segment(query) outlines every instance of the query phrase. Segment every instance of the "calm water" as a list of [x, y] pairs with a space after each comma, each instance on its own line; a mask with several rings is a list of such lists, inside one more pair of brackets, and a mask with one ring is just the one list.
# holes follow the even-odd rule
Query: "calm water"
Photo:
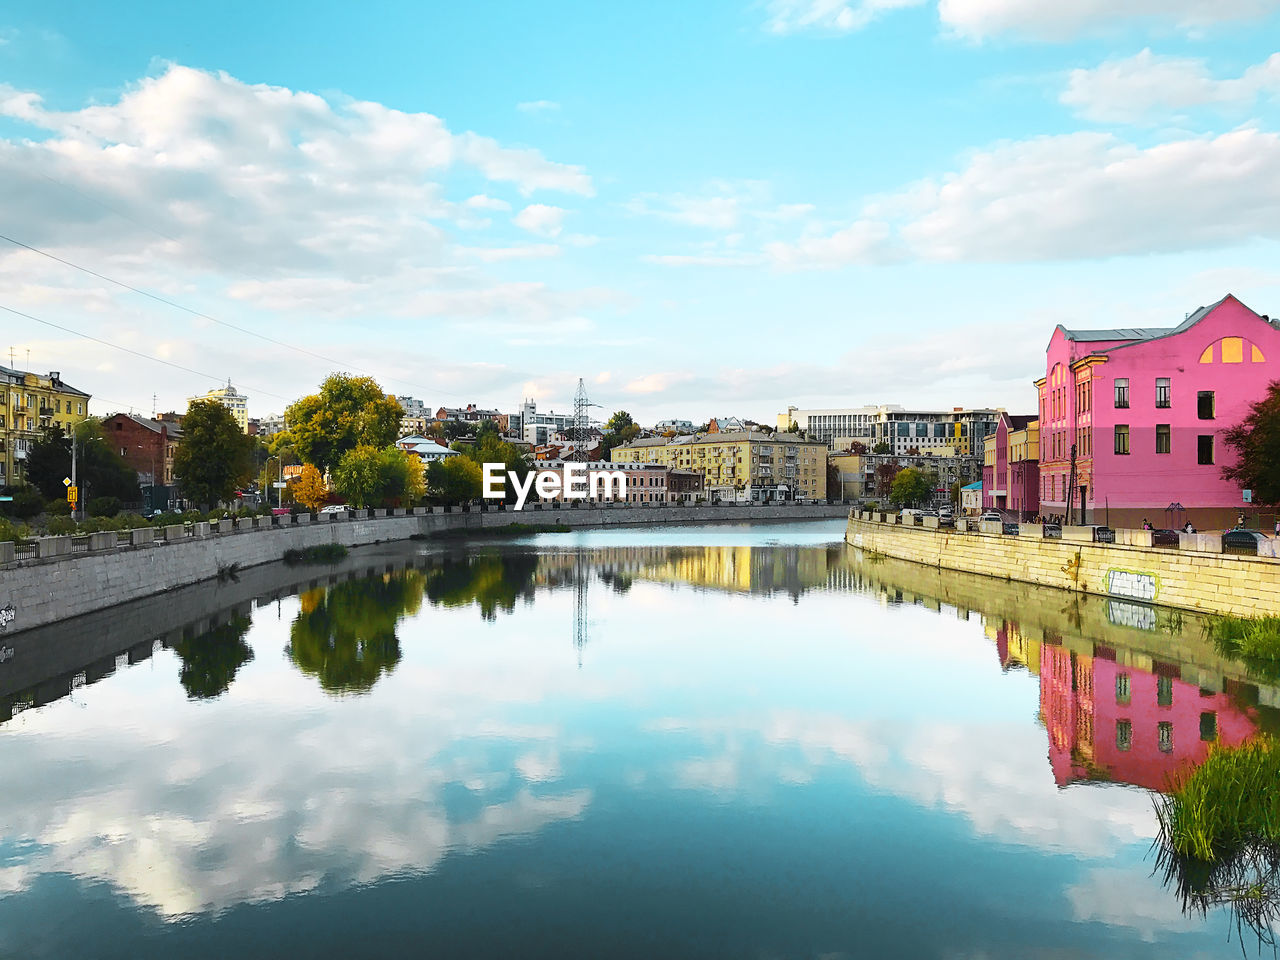
[[[1215, 659], [1186, 626], [1142, 606], [1095, 603], [863, 557], [839, 543], [843, 524], [827, 523], [548, 535], [520, 541], [356, 551], [332, 579], [324, 568], [251, 570], [242, 584], [208, 586], [64, 631], [83, 659], [1, 700], [0, 957], [549, 957], [948, 958], [1240, 957], [1227, 916], [1185, 917], [1148, 855], [1156, 824], [1150, 795], [1177, 766], [1203, 758], [1207, 735], [1236, 740], [1273, 722], [1276, 693]], [[45, 631], [0, 669], [38, 669], [57, 633]], [[184, 628], [174, 607], [218, 606], [223, 611]]]

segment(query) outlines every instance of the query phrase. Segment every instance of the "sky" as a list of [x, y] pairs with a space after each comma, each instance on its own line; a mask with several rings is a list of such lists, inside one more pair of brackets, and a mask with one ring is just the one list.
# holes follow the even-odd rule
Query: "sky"
[[183, 409], [187, 398], [231, 380], [257, 417], [280, 411], [334, 370], [374, 375], [389, 393], [414, 395], [432, 406], [472, 403], [511, 411], [527, 396], [544, 409], [569, 410], [579, 377], [603, 416], [624, 408], [642, 422], [734, 415], [771, 423], [784, 408], [896, 403], [914, 407], [995, 406], [1030, 412], [1053, 326], [1167, 326], [1231, 291], [1260, 313], [1280, 314], [1280, 0], [712, 0], [634, 3], [283, 3], [61, 3], [0, 9], [0, 364], [50, 371], [94, 395], [93, 412]]

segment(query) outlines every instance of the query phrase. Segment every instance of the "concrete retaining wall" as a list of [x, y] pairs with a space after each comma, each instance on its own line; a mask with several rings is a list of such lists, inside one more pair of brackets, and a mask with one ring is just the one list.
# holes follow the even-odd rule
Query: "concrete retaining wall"
[[848, 507], [836, 504], [793, 504], [674, 507], [627, 505], [516, 511], [424, 512], [411, 515], [358, 518], [369, 511], [354, 511], [357, 519], [337, 520], [322, 514], [323, 523], [312, 520], [256, 529], [251, 523], [213, 532], [207, 523], [162, 528], [149, 543], [145, 536], [100, 552], [70, 553], [71, 537], [41, 538], [37, 557], [0, 564], [0, 611], [12, 607], [12, 617], [0, 624], [0, 636], [91, 612], [216, 577], [220, 568], [245, 568], [281, 560], [286, 550], [336, 543], [351, 547], [455, 530], [500, 528], [514, 523], [567, 525], [573, 528], [742, 521], [777, 521], [844, 517]]
[[1204, 552], [1153, 548], [1129, 543], [1102, 544], [1067, 539], [1067, 528], [1061, 541], [1028, 535], [1006, 536], [995, 531], [963, 532], [907, 527], [851, 517], [845, 540], [870, 552], [949, 570], [964, 571], [1078, 592], [1134, 600], [1187, 610], [1253, 616], [1280, 613], [1280, 558], [1222, 555], [1221, 538], [1203, 545]]

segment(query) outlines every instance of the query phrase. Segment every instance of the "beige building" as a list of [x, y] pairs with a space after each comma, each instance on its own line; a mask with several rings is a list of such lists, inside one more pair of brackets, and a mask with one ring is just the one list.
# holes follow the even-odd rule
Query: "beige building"
[[220, 403], [229, 410], [242, 432], [247, 434], [249, 430], [249, 420], [247, 410], [247, 396], [236, 391], [229, 379], [226, 387], [211, 390], [202, 396], [189, 398], [189, 403], [193, 402], [213, 400]]
[[68, 433], [88, 415], [89, 394], [67, 385], [56, 371], [43, 375], [0, 366], [0, 486], [24, 483], [27, 453], [32, 442], [42, 437], [46, 428], [58, 426]]
[[640, 439], [612, 449], [613, 461], [662, 464], [674, 470], [688, 470], [702, 474], [709, 496], [719, 488], [722, 500], [731, 491], [736, 499], [754, 501], [781, 499], [825, 499], [828, 495], [826, 487], [826, 443], [815, 440], [805, 440], [794, 434], [736, 431], [726, 433], [686, 435], [669, 439], [661, 437]]

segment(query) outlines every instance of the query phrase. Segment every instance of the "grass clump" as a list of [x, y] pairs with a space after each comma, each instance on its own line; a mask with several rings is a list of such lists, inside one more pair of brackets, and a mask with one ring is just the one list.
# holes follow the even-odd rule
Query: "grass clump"
[[336, 543], [329, 543], [298, 549], [290, 549], [285, 551], [283, 558], [284, 562], [291, 565], [335, 563], [345, 558], [349, 552], [346, 546]]
[[1269, 678], [1280, 678], [1280, 616], [1272, 615], [1255, 618], [1220, 615], [1210, 619], [1206, 625], [1205, 630], [1209, 639], [1221, 655], [1244, 662], [1253, 674]]

